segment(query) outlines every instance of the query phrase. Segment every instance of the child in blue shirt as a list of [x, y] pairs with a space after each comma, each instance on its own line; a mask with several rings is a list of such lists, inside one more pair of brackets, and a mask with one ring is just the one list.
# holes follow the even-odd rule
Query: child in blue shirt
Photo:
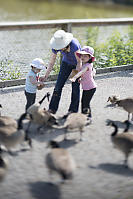
[[30, 65], [31, 67], [30, 71], [28, 73], [26, 78], [25, 91], [26, 100], [27, 100], [26, 106], [25, 108], [27, 112], [27, 110], [31, 105], [35, 103], [36, 95], [36, 93], [38, 86], [42, 85], [43, 88], [44, 83], [39, 81], [39, 73], [42, 69], [44, 70], [47, 68], [44, 65], [44, 64], [43, 60], [39, 58], [35, 58]]

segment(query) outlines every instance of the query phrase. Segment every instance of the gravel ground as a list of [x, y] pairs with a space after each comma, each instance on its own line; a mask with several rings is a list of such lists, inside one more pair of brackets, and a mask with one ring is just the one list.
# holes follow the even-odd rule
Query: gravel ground
[[[123, 131], [124, 126], [120, 123], [127, 119], [127, 113], [119, 108], [106, 107], [108, 103], [107, 102], [108, 97], [113, 94], [120, 95], [121, 98], [133, 96], [133, 70], [126, 71], [97, 75], [96, 76], [96, 80], [98, 87], [91, 104], [93, 117], [93, 121], [92, 124], [86, 127], [83, 136], [83, 141], [76, 143], [75, 139], [79, 138], [78, 132], [70, 133], [69, 136], [69, 140], [65, 144], [63, 141], [63, 130], [57, 130], [49, 128], [44, 128], [43, 133], [44, 134], [38, 135], [36, 131], [35, 125], [30, 128], [31, 135], [33, 139], [33, 149], [23, 152], [21, 151], [15, 156], [6, 155], [9, 160], [9, 168], [5, 180], [0, 185], [0, 199], [73, 199], [133, 199], [133, 155], [130, 156], [129, 161], [129, 169], [124, 168], [122, 164], [123, 159], [123, 155], [113, 147], [110, 139], [110, 135], [113, 130], [113, 128], [106, 126], [106, 119], [112, 119], [120, 124], [120, 131]], [[60, 185], [57, 183], [60, 179], [58, 175], [54, 175], [52, 184], [49, 184], [50, 180], [44, 160], [48, 149], [46, 147], [47, 141], [51, 139], [58, 140], [62, 146], [66, 148], [73, 155], [78, 166], [75, 172], [74, 179], [66, 184]], [[25, 103], [24, 86], [20, 87], [4, 89], [0, 91], [1, 97], [0, 102], [3, 106], [2, 115], [9, 115], [16, 119], [24, 112]], [[59, 117], [66, 113], [70, 102], [71, 85], [69, 81], [64, 87], [59, 109], [56, 116]], [[48, 91], [52, 94], [54, 83], [49, 84], [42, 90], [37, 92], [37, 101]], [[46, 101], [42, 106], [48, 107], [48, 102]], [[26, 145], [22, 147], [27, 147]], [[21, 147], [19, 146], [17, 150]]]

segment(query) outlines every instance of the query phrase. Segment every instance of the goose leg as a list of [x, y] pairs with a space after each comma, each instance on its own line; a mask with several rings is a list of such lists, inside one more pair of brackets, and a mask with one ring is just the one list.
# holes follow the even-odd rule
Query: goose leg
[[64, 136], [64, 141], [67, 141], [67, 129], [65, 129]]
[[133, 114], [132, 112], [132, 116], [131, 120], [133, 121]]
[[80, 130], [80, 137], [79, 141], [83, 141], [82, 135], [83, 131], [83, 128], [78, 129]]
[[130, 121], [130, 113], [128, 113], [128, 121]]
[[124, 166], [126, 168], [128, 168], [128, 154], [125, 155]]

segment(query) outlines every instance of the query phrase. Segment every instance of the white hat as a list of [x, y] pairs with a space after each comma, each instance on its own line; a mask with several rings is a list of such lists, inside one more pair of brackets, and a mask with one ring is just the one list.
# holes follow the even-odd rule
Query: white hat
[[59, 30], [55, 32], [53, 37], [51, 38], [50, 43], [51, 48], [56, 49], [54, 50], [59, 50], [66, 47], [72, 40], [73, 38], [73, 34], [71, 33], [66, 32], [63, 30]]
[[46, 68], [42, 59], [38, 58], [35, 58], [30, 65], [38, 69], [40, 69], [45, 70]]

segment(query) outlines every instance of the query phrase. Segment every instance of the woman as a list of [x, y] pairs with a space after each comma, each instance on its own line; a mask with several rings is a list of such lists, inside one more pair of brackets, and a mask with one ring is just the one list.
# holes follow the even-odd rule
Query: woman
[[[81, 50], [81, 46], [79, 42], [76, 38], [74, 38], [72, 34], [64, 31], [65, 30], [60, 30], [56, 31], [50, 41], [50, 45], [52, 49], [52, 52], [51, 59], [48, 65], [48, 68], [46, 72], [45, 76], [40, 78], [40, 81], [44, 81], [48, 78], [49, 74], [53, 68], [54, 65], [56, 60], [57, 53], [60, 52], [62, 55], [62, 60], [60, 65], [60, 69], [56, 83], [51, 100], [49, 106], [49, 111], [54, 114], [55, 114], [58, 108], [62, 91], [62, 89], [69, 76], [72, 71], [72, 69], [76, 69], [79, 70], [80, 68], [80, 60], [77, 55], [76, 57], [76, 53], [80, 48]], [[79, 102], [80, 94], [80, 90], [78, 80], [74, 81], [76, 82], [72, 82], [72, 87], [71, 102], [68, 110], [68, 114], [72, 112], [78, 112]]]

